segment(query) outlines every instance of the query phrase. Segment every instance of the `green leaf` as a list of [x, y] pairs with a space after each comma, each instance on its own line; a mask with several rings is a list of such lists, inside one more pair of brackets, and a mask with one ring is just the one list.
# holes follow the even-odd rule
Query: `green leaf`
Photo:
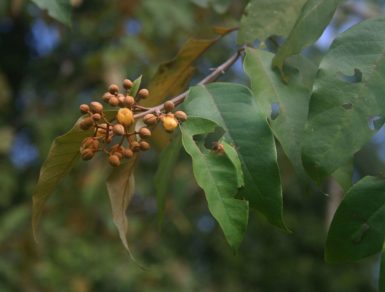
[[224, 141], [221, 141], [221, 144], [223, 144], [225, 153], [232, 163], [235, 168], [236, 172], [237, 180], [237, 184], [238, 188], [240, 188], [244, 186], [244, 178], [243, 174], [242, 165], [237, 152], [235, 148], [229, 144]]
[[136, 96], [140, 88], [142, 77], [142, 75], [140, 76], [135, 80], [133, 82], [132, 88], [130, 90], [130, 95], [134, 97]]
[[57, 20], [70, 27], [71, 27], [71, 7], [70, 0], [32, 0], [34, 3], [42, 9], [46, 9], [49, 15]]
[[251, 0], [247, 5], [241, 19], [240, 28], [238, 36], [238, 44], [250, 43], [257, 39], [263, 41], [270, 36], [274, 35], [281, 36], [287, 36], [294, 25], [306, 0]]
[[236, 171], [232, 163], [228, 157], [209, 150], [205, 149], [203, 145], [198, 145], [194, 140], [194, 135], [205, 134], [214, 131], [217, 126], [213, 121], [191, 117], [181, 125], [182, 137], [182, 143], [187, 153], [191, 156], [193, 163], [193, 172], [198, 185], [204, 190], [208, 204], [208, 208], [213, 216], [218, 222], [222, 229], [229, 244], [233, 249], [237, 249], [242, 240], [247, 227], [248, 217], [248, 201], [233, 198], [237, 191], [237, 178]]
[[332, 175], [342, 188], [345, 192], [352, 186], [353, 169], [354, 169], [353, 159], [352, 159], [347, 162], [347, 163], [336, 170]]
[[385, 292], [385, 257], [384, 248], [381, 254], [380, 263], [379, 281], [379, 291], [381, 292]]
[[292, 55], [300, 53], [302, 49], [316, 41], [321, 35], [324, 30], [331, 20], [338, 5], [345, 0], [308, 0], [303, 7], [301, 13], [283, 45], [279, 48], [276, 55], [273, 60], [273, 67], [278, 67], [283, 74], [283, 65], [286, 58]]
[[37, 185], [32, 198], [33, 203], [32, 218], [32, 226], [35, 239], [37, 241], [37, 229], [43, 210], [45, 203], [57, 186], [60, 181], [71, 169], [80, 156], [79, 148], [82, 141], [85, 138], [92, 135], [92, 131], [84, 131], [79, 128], [79, 123], [82, 119], [81, 117], [72, 129], [67, 133], [55, 139], [52, 144], [47, 158], [41, 168]]
[[369, 140], [376, 131], [371, 126], [371, 121], [377, 117], [382, 118], [385, 114], [385, 101], [383, 97], [385, 90], [385, 85], [383, 81], [385, 76], [385, 17], [365, 21], [351, 28], [336, 39], [328, 53], [321, 62], [314, 85], [310, 103], [308, 121], [306, 126], [303, 147], [303, 163], [310, 176], [318, 182], [341, 166], [348, 162], [356, 152], [360, 150]]
[[228, 9], [231, 3], [231, 0], [189, 0], [193, 3], [199, 6], [204, 8], [208, 8], [209, 4], [210, 4], [217, 13], [221, 14], [225, 13]]
[[240, 195], [248, 200], [252, 206], [261, 212], [273, 224], [281, 228], [286, 229], [283, 220], [283, 213], [282, 192], [278, 166], [277, 163], [277, 156], [274, 139], [268, 124], [260, 109], [255, 102], [255, 98], [249, 90], [245, 87], [240, 85], [228, 83], [213, 83], [206, 86], [196, 86], [191, 88], [189, 95], [185, 103], [186, 112], [191, 116], [194, 116], [212, 120], [225, 130], [225, 140], [235, 147], [242, 164], [244, 177], [245, 187], [241, 189]]
[[373, 177], [365, 177], [353, 186], [346, 194], [335, 214], [328, 233], [325, 251], [325, 257], [327, 261], [331, 262], [354, 261], [381, 252], [385, 236], [385, 180]]
[[165, 204], [165, 196], [169, 188], [171, 182], [171, 178], [173, 170], [179, 156], [182, 144], [181, 142], [181, 138], [179, 135], [172, 140], [172, 142], [161, 153], [159, 165], [154, 179], [157, 198], [158, 215], [159, 227], [162, 223]]
[[[273, 133], [281, 144], [284, 151], [299, 174], [304, 174], [301, 158], [301, 146], [304, 129], [306, 121], [310, 96], [310, 92], [302, 83], [301, 79], [296, 72], [292, 74], [288, 84], [283, 83], [279, 75], [271, 69], [271, 61], [274, 54], [261, 50], [247, 48], [244, 63], [244, 68], [251, 81], [251, 88], [256, 98], [256, 100], [266, 119], [268, 119]], [[274, 112], [272, 114], [272, 108], [274, 108]]]
[[106, 184], [110, 200], [112, 211], [113, 219], [114, 223], [118, 230], [120, 238], [124, 246], [128, 252], [132, 260], [136, 262], [129, 248], [127, 240], [128, 224], [128, 220], [126, 215], [126, 211], [134, 193], [135, 187], [135, 181], [134, 177], [133, 172], [136, 162], [138, 155], [136, 155], [125, 163], [114, 169], [108, 178]]

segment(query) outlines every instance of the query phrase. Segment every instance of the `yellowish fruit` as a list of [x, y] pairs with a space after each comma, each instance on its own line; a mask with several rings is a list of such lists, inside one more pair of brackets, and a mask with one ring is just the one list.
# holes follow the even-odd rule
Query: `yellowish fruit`
[[177, 128], [179, 123], [178, 122], [174, 115], [167, 115], [162, 118], [162, 124], [164, 129], [168, 132], [172, 132]]
[[117, 121], [121, 124], [127, 127], [128, 126], [132, 125], [134, 121], [134, 117], [133, 113], [130, 109], [126, 108], [120, 108], [116, 116]]

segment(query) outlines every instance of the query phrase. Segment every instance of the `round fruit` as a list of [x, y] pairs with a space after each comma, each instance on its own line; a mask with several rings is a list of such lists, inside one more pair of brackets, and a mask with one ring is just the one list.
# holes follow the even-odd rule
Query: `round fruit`
[[183, 122], [187, 120], [187, 114], [185, 112], [181, 111], [177, 111], [175, 112], [175, 116], [179, 121]]
[[92, 112], [95, 113], [102, 113], [103, 109], [103, 105], [100, 102], [94, 101], [90, 103], [90, 107]]
[[127, 127], [128, 126], [132, 125], [134, 121], [134, 116], [131, 110], [127, 108], [120, 108], [116, 116], [117, 121], [121, 124]]
[[93, 125], [94, 123], [92, 119], [93, 118], [88, 117], [84, 119], [80, 122], [80, 124], [79, 125], [82, 130], [86, 130], [90, 129]]
[[156, 124], [158, 120], [157, 116], [156, 116], [153, 114], [146, 114], [143, 119], [143, 122], [147, 125], [152, 125]]
[[166, 112], [171, 112], [175, 107], [174, 103], [171, 101], [166, 101], [164, 104], [164, 108]]
[[144, 127], [143, 127], [139, 130], [139, 134], [141, 138], [147, 138], [151, 136], [151, 132], [148, 128]]
[[110, 165], [114, 167], [118, 167], [120, 164], [120, 158], [116, 155], [114, 154], [109, 156], [109, 161]]
[[112, 94], [116, 95], [119, 91], [119, 86], [115, 84], [111, 84], [109, 87], [108, 91]]
[[116, 135], [120, 135], [121, 136], [125, 134], [125, 130], [124, 126], [123, 126], [120, 124], [115, 124], [113, 127], [113, 131]]
[[123, 82], [123, 87], [127, 90], [131, 88], [132, 88], [133, 84], [133, 82], [131, 80], [127, 79], [126, 78]]
[[88, 113], [90, 109], [88, 105], [86, 104], [82, 104], [81, 103], [80, 108], [81, 113], [86, 114], [84, 113]]
[[140, 90], [139, 91], [138, 93], [139, 97], [144, 99], [148, 97], [149, 95], [149, 90], [144, 88]]
[[179, 123], [178, 122], [176, 118], [175, 118], [173, 114], [168, 114], [162, 118], [162, 124], [164, 129], [168, 132], [172, 132], [177, 128]]

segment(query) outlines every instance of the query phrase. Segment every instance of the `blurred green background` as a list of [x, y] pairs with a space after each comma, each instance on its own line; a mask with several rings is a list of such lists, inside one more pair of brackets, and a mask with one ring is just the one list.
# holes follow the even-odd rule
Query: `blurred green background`
[[[89, 163], [78, 162], [69, 176], [65, 178], [47, 204], [40, 230], [40, 241], [37, 245], [31, 237], [31, 196], [42, 164], [54, 137], [65, 133], [79, 116], [78, 105], [101, 97], [110, 83], [120, 83], [126, 77], [133, 79], [143, 73], [143, 85], [148, 84], [158, 65], [174, 56], [189, 37], [207, 37], [213, 26], [231, 27], [237, 24], [247, 1], [212, 1], [225, 6], [209, 5], [210, 1], [198, 0], [73, 0], [73, 25], [72, 30], [56, 22], [29, 0], [1, 0], [0, 5], [0, 291], [291, 291], [375, 291], [379, 260], [375, 257], [358, 264], [330, 265], [323, 262], [323, 246], [327, 229], [328, 197], [321, 190], [298, 179], [284, 156], [279, 151], [284, 191], [285, 216], [293, 234], [286, 234], [269, 225], [258, 214], [252, 213], [246, 237], [237, 254], [231, 251], [216, 223], [208, 212], [204, 195], [193, 180], [190, 159], [183, 152], [171, 179], [162, 229], [158, 228], [155, 191], [153, 181], [159, 157], [159, 148], [144, 154], [136, 173], [137, 185], [135, 195], [127, 214], [130, 222], [129, 243], [135, 255], [150, 271], [143, 271], [130, 261], [113, 225], [108, 197], [104, 181], [110, 170], [104, 158], [96, 159]], [[385, 1], [350, 1], [338, 10], [333, 21], [315, 46], [306, 50], [306, 54], [317, 63], [337, 33], [366, 18], [382, 14]], [[385, 172], [385, 133], [381, 130], [356, 157], [354, 177]], [[210, 68], [222, 62], [236, 49], [234, 32], [217, 43], [197, 63], [197, 71], [192, 84], [208, 73]], [[221, 80], [247, 83], [242, 71], [242, 65], [239, 61]]]

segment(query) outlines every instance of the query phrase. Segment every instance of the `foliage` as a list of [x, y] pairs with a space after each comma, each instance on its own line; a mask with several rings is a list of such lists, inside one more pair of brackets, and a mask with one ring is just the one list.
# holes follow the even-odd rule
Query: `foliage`
[[[81, 291], [135, 289], [155, 290], [155, 286], [166, 290], [202, 290], [206, 284], [222, 291], [246, 290], [281, 291], [284, 284], [288, 291], [356, 291], [373, 289], [367, 279], [372, 276], [355, 265], [334, 267], [321, 263], [322, 243], [327, 237], [324, 256], [328, 262], [358, 261], [382, 252], [384, 238], [383, 213], [384, 182], [381, 173], [382, 162], [377, 160], [369, 176], [359, 158], [365, 152], [373, 154], [375, 147], [370, 140], [382, 126], [384, 119], [382, 92], [385, 18], [381, 16], [362, 21], [339, 35], [328, 50], [319, 55], [315, 43], [337, 12], [332, 26], [348, 6], [340, 6], [345, 1], [284, 1], [211, 1], [183, 0], [174, 5], [151, 0], [84, 3], [73, 1], [33, 1], [49, 15], [67, 25], [72, 25], [72, 31], [59, 25], [33, 6], [12, 6], [30, 26], [40, 24], [33, 17], [37, 17], [60, 35], [61, 40], [51, 55], [45, 56], [37, 48], [34, 57], [17, 51], [17, 58], [7, 49], [8, 60], [0, 56], [0, 88], [5, 88], [2, 109], [12, 126], [0, 126], [1, 155], [5, 156], [12, 151], [19, 155], [23, 150], [8, 145], [9, 136], [25, 134], [37, 145], [42, 156], [48, 154], [33, 192], [32, 222], [34, 234], [43, 210], [48, 213], [41, 225], [40, 247], [34, 245], [17, 232], [17, 225], [26, 234], [29, 208], [24, 202], [31, 192], [38, 159], [26, 170], [14, 170], [9, 157], [1, 167], [3, 175], [0, 181], [1, 193], [17, 195], [1, 198], [0, 205], [3, 210], [0, 243], [7, 243], [2, 251], [5, 261], [0, 261], [0, 290], [23, 289], [32, 283], [31, 289], [44, 290], [65, 285], [70, 278], [70, 290]], [[135, 96], [143, 82], [150, 90], [150, 98], [138, 100], [135, 117], [137, 136], [147, 113], [154, 114], [159, 124], [151, 129], [153, 149], [145, 153], [139, 152], [119, 167], [111, 169], [105, 159], [96, 158], [88, 163], [77, 163], [80, 145], [84, 138], [97, 133], [79, 129], [83, 116], [67, 134], [61, 135], [75, 118], [74, 109], [78, 103], [90, 103], [90, 97], [103, 96], [102, 83], [116, 83], [128, 76], [141, 76], [134, 83]], [[112, 238], [115, 234], [112, 222], [116, 226], [120, 238], [129, 253], [131, 244], [146, 262], [154, 265], [147, 275], [131, 271], [130, 278], [120, 272], [126, 263]], [[346, 193], [334, 216], [326, 238], [322, 227], [324, 212], [336, 194], [332, 186], [336, 181]], [[9, 266], [5, 262], [14, 256], [15, 247], [8, 246], [11, 240], [30, 262], [17, 261]], [[166, 117], [171, 117], [179, 127], [171, 136], [164, 133]], [[273, 271], [283, 265], [288, 266], [287, 270], [300, 275], [298, 281], [288, 274], [277, 277]], [[157, 211], [164, 239], [158, 240], [152, 221]], [[384, 254], [379, 261], [379, 289], [384, 292]], [[25, 64], [30, 60], [29, 74], [14, 71], [18, 64]], [[189, 118], [175, 120], [176, 110], [185, 110]], [[80, 276], [84, 265], [103, 268], [86, 272], [85, 278]], [[113, 215], [111, 219], [108, 203], [102, 185], [106, 183]], [[117, 110], [106, 111], [107, 121], [113, 121]], [[28, 275], [27, 284], [18, 284], [18, 275]], [[181, 108], [167, 110], [165, 100]], [[231, 250], [218, 235], [217, 223]], [[44, 264], [35, 261], [39, 254], [44, 255]], [[52, 72], [53, 64], [59, 64], [56, 77]], [[25, 24], [15, 27], [22, 36]], [[271, 229], [264, 219], [282, 230]], [[58, 135], [49, 149], [47, 141]], [[20, 98], [13, 100], [8, 98], [8, 92]], [[219, 24], [214, 35], [207, 32]], [[11, 180], [13, 173], [18, 173], [18, 181]], [[163, 261], [169, 261], [168, 269], [163, 269]], [[27, 271], [36, 267], [38, 271], [33, 275]], [[10, 39], [9, 43], [18, 44], [10, 33]], [[30, 18], [28, 10], [38, 14]], [[20, 109], [24, 101], [30, 106]], [[291, 236], [281, 230], [295, 232]], [[212, 73], [207, 69], [218, 66]]]

